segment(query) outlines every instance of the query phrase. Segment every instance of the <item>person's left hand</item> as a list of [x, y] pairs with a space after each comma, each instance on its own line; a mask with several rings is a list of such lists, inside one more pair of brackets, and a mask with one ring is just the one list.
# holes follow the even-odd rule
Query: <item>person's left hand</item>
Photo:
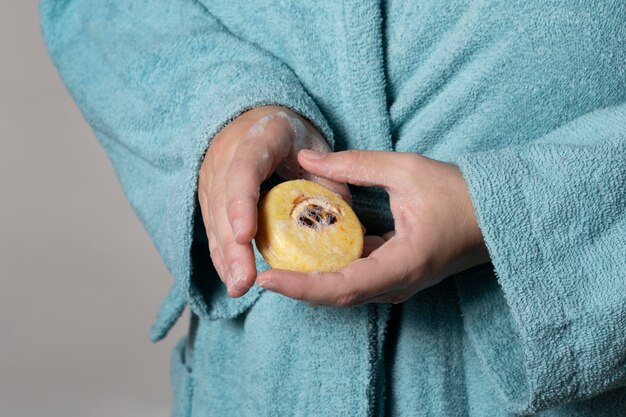
[[389, 195], [391, 209], [396, 229], [382, 237], [366, 236], [366, 246], [363, 257], [337, 272], [323, 273], [303, 273], [274, 269], [262, 272], [256, 280], [259, 286], [292, 298], [315, 304], [342, 306], [353, 306], [369, 303], [402, 303], [418, 292], [439, 282], [450, 275], [489, 261], [488, 253], [474, 211], [465, 181], [459, 169], [454, 165], [433, 160], [416, 154], [378, 151], [350, 151], [322, 154], [310, 151], [300, 151], [298, 159], [303, 168], [312, 173], [341, 183], [345, 182], [357, 185], [384, 187]]

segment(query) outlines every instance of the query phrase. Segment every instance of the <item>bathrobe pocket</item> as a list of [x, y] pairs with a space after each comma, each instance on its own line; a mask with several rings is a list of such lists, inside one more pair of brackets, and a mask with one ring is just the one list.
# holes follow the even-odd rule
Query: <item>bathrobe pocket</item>
[[[194, 270], [200, 273], [193, 273], [192, 283], [198, 288], [201, 299], [193, 300], [191, 304], [193, 311], [201, 318], [211, 320], [232, 319], [246, 313], [258, 300], [264, 289], [255, 285], [242, 297], [233, 298], [228, 295], [226, 286], [221, 281], [214, 267], [206, 250], [206, 246], [201, 245], [199, 249], [200, 253], [194, 254]], [[270, 268], [253, 244], [257, 274]]]
[[[264, 289], [255, 285], [249, 290], [247, 294], [242, 297], [236, 298], [232, 298], [227, 294], [225, 286], [220, 282], [221, 288], [207, 295], [207, 313], [205, 317], [210, 320], [233, 319], [246, 313], [258, 300]], [[216, 276], [215, 279], [220, 280]]]
[[[207, 249], [208, 244], [201, 238], [197, 238], [192, 246], [193, 272], [189, 283], [192, 288], [181, 288], [180, 282], [175, 282], [166, 298], [162, 301], [159, 311], [150, 331], [150, 339], [154, 342], [162, 340], [180, 317], [186, 305], [190, 306], [192, 311], [201, 318], [207, 320], [213, 320], [234, 319], [244, 314], [254, 305], [265, 290], [255, 285], [244, 296], [237, 298], [231, 298], [211, 262]], [[258, 251], [255, 246], [255, 255], [257, 272], [259, 273], [270, 268]]]

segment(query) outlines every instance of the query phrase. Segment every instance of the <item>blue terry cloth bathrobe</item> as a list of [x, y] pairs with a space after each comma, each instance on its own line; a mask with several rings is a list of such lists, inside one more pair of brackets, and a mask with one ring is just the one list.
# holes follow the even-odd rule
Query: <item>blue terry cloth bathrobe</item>
[[[151, 331], [153, 341], [163, 338], [187, 304], [193, 313], [189, 333], [172, 353], [173, 416], [210, 416], [626, 416], [626, 3], [622, 0], [570, 1], [423, 0], [343, 1], [44, 0], [40, 3], [42, 28], [50, 53], [69, 89], [112, 162], [125, 193], [176, 280]], [[229, 299], [212, 266], [196, 198], [198, 175], [204, 153], [216, 132], [245, 110], [267, 104], [286, 106], [310, 119], [335, 150], [362, 149], [414, 152], [461, 166], [493, 262], [451, 277], [399, 305], [373, 304], [355, 308], [318, 308], [254, 287], [244, 298]], [[370, 234], [394, 229], [386, 194], [377, 188], [353, 188], [354, 208]], [[257, 256], [259, 270], [269, 267]]]

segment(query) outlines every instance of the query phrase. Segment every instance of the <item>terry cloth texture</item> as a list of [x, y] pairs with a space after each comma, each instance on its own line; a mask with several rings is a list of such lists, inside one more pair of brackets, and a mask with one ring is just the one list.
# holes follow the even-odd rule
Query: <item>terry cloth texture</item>
[[[625, 416], [626, 412], [626, 5], [622, 0], [529, 2], [525, 1], [372, 1], [310, 2], [272, 1], [238, 2], [118, 0], [42, 0], [42, 28], [50, 53], [73, 97], [109, 155], [125, 193], [176, 281], [151, 331], [152, 341], [162, 339], [187, 305], [193, 310], [190, 331], [172, 354], [173, 416], [514, 416]], [[458, 164], [466, 180], [493, 263], [451, 277], [392, 310], [385, 304], [346, 309], [314, 307], [256, 288], [240, 299], [229, 299], [213, 268], [196, 198], [198, 170], [212, 136], [244, 110], [267, 104], [286, 106], [310, 119], [334, 149], [369, 149], [413, 152]], [[385, 192], [353, 186], [354, 207], [370, 234], [393, 229]], [[257, 253], [258, 269], [268, 267]]]

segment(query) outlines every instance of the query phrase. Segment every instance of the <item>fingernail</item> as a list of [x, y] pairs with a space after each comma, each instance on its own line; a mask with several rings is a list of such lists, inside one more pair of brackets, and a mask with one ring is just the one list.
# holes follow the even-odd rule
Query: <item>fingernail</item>
[[300, 153], [305, 159], [314, 160], [322, 159], [325, 155], [326, 154], [311, 150], [305, 149], [300, 151]]
[[238, 262], [234, 262], [231, 266], [231, 272], [233, 280], [232, 283], [234, 287], [238, 290], [242, 291], [241, 285], [245, 279], [245, 275], [243, 269], [239, 263]]

